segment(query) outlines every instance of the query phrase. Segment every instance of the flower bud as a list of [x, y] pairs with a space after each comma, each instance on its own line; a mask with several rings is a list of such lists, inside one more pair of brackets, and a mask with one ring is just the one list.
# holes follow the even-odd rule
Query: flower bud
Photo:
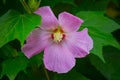
[[41, 1], [41, 0], [28, 0], [28, 3], [29, 7], [33, 13], [39, 6]]

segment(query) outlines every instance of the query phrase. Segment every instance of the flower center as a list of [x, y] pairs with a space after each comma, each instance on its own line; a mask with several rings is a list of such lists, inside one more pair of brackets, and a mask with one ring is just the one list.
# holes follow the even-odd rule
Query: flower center
[[53, 41], [57, 43], [61, 42], [63, 40], [65, 36], [65, 35], [63, 31], [64, 30], [58, 29], [56, 29], [51, 36], [52, 36]]

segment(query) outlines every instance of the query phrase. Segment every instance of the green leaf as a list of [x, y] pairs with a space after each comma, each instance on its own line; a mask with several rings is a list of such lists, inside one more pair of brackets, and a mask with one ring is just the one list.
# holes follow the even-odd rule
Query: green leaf
[[18, 56], [18, 54], [16, 50], [11, 47], [11, 46], [7, 44], [8, 45], [4, 45], [1, 49], [0, 47], [0, 59], [7, 60], [5, 59], [12, 58]]
[[[76, 66], [75, 67], [76, 71], [85, 76], [91, 80], [106, 80], [106, 78], [102, 75], [104, 74], [101, 74], [99, 70], [98, 70], [92, 65], [90, 61], [89, 56], [79, 59], [76, 60]], [[90, 55], [91, 55], [91, 54], [90, 53]], [[98, 57], [97, 56], [97, 58], [98, 58]], [[101, 62], [102, 62], [102, 61], [101, 60]]]
[[119, 63], [120, 59], [119, 56], [120, 58], [120, 50], [117, 49], [111, 46], [105, 46], [104, 48], [103, 46], [104, 57], [106, 61], [106, 63], [103, 63], [99, 58], [94, 55], [90, 55], [90, 59], [93, 66], [94, 65], [107, 79], [108, 80], [120, 80], [120, 76], [119, 78], [120, 74], [119, 71], [120, 73], [120, 61]]
[[28, 63], [28, 59], [26, 57], [22, 56], [21, 57], [17, 57], [13, 59], [10, 59], [3, 61], [2, 66], [1, 78], [3, 75], [7, 75], [8, 76], [10, 80], [14, 80], [16, 76], [20, 71], [25, 69], [26, 68]]
[[119, 0], [112, 0], [115, 4], [119, 7]]
[[78, 10], [81, 11], [79, 10], [86, 11], [92, 10], [93, 12], [93, 10], [96, 11], [105, 11], [105, 9], [106, 9], [108, 4], [110, 0], [75, 0], [75, 2], [78, 6]]
[[[27, 76], [25, 72], [21, 71], [20, 71], [16, 77], [15, 80], [33, 80], [31, 79]], [[35, 80], [35, 79], [34, 78], [34, 80]]]
[[115, 30], [120, 28], [120, 25], [115, 22], [112, 20], [106, 17], [105, 17], [103, 12], [95, 11], [83, 11], [81, 12], [80, 12], [76, 15], [79, 17], [83, 19], [84, 21], [84, 23], [83, 23], [81, 28], [83, 28], [87, 27], [89, 29], [89, 33], [92, 38], [94, 42], [94, 47], [92, 51], [91, 52], [96, 55], [104, 61], [103, 55], [102, 52], [102, 47], [106, 45], [110, 45], [120, 49], [120, 46], [112, 35], [111, 32], [113, 32]]
[[38, 54], [31, 58], [29, 62], [29, 65], [36, 65], [38, 68], [43, 62], [43, 53], [42, 52]]
[[77, 80], [91, 80], [87, 78], [81, 74], [75, 71], [75, 70], [76, 69], [72, 70], [69, 72], [65, 74], [55, 74], [52, 80], [74, 80], [72, 79]]
[[41, 0], [41, 5], [43, 6], [48, 5], [52, 8], [56, 6], [54, 5], [57, 5], [59, 3], [63, 3], [74, 4], [74, 0]]
[[20, 14], [20, 13], [16, 11], [11, 10], [9, 11], [0, 18], [0, 35], [1, 33], [0, 38], [0, 47], [1, 47], [8, 42], [12, 40], [16, 39], [20, 40], [21, 44], [21, 46], [24, 42], [24, 41], [30, 32], [37, 26], [39, 26], [41, 21], [40, 22], [41, 18], [41, 17], [37, 15], [33, 14]]

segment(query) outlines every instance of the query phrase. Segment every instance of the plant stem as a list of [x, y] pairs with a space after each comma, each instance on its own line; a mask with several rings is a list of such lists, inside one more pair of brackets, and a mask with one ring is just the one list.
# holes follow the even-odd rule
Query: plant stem
[[39, 0], [37, 6], [38, 7], [39, 7], [41, 0]]
[[44, 70], [47, 80], [51, 80], [50, 79], [47, 71], [44, 66]]
[[27, 12], [30, 14], [32, 13], [31, 10], [25, 1], [26, 0], [20, 0], [20, 1]]

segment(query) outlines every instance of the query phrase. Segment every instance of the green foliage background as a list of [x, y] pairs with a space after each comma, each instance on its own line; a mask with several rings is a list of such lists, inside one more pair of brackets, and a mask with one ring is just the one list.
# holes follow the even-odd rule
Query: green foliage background
[[[64, 11], [66, 11], [72, 13], [72, 14], [77, 16], [84, 20], [84, 22], [81, 27], [80, 30], [81, 30], [86, 27], [89, 29], [89, 33], [90, 35], [93, 39], [94, 43], [94, 47], [91, 52], [91, 54], [84, 58], [78, 59], [77, 58], [76, 66], [69, 72], [65, 74], [58, 74], [53, 72], [47, 71], [49, 76], [50, 80], [120, 80], [120, 27], [120, 1], [118, 0], [41, 0], [40, 5], [39, 7], [46, 6], [50, 6], [52, 9], [56, 16], [60, 13]], [[30, 14], [25, 10], [23, 5], [21, 4], [20, 0], [0, 0], [0, 80], [48, 80], [46, 76], [46, 75], [42, 59], [43, 59], [43, 51], [42, 53], [35, 56], [30, 59], [27, 59], [21, 51], [21, 47], [24, 43], [26, 39], [26, 38], [33, 29], [41, 24], [41, 17], [38, 15], [32, 13]], [[28, 2], [28, 0], [25, 1]]]

